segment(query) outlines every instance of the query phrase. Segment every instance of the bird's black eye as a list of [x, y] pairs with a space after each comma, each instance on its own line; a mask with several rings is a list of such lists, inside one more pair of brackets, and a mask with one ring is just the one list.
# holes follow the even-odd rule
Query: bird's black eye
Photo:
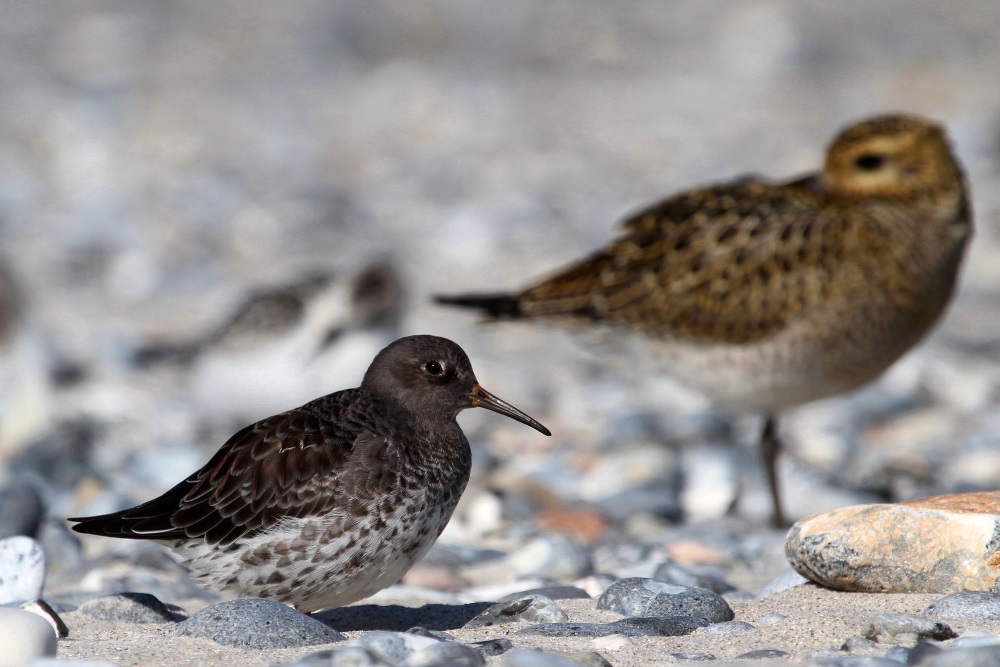
[[424, 366], [424, 370], [431, 375], [439, 375], [443, 373], [443, 369], [442, 364], [437, 361], [427, 361]]
[[872, 153], [864, 153], [857, 157], [854, 162], [855, 166], [862, 171], [874, 171], [882, 167], [885, 161], [884, 156]]

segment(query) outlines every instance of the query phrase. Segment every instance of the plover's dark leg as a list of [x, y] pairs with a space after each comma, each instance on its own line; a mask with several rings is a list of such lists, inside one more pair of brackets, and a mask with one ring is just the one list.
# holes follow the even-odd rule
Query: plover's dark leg
[[772, 525], [780, 528], [788, 526], [782, 507], [776, 465], [777, 459], [782, 449], [782, 444], [777, 433], [777, 415], [771, 414], [765, 416], [765, 423], [760, 442], [760, 446], [762, 458], [767, 477], [773, 505]]

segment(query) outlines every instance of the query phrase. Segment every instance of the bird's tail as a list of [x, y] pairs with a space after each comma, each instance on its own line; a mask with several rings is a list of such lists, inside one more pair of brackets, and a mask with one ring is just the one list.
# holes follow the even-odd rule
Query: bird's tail
[[436, 295], [433, 300], [439, 304], [476, 309], [490, 319], [503, 320], [517, 319], [523, 316], [518, 297], [510, 294], [465, 294], [463, 295]]

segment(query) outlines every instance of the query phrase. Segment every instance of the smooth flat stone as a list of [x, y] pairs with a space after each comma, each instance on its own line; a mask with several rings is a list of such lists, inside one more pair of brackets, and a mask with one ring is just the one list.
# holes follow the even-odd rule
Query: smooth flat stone
[[706, 589], [671, 584], [653, 579], [635, 578], [627, 578], [615, 582], [598, 599], [597, 608], [611, 610], [629, 617], [644, 616], [690, 616], [704, 618], [709, 623], [718, 623], [732, 620], [734, 616], [733, 611], [722, 597]]
[[930, 617], [969, 620], [1000, 620], [1000, 593], [988, 591], [966, 591], [946, 596], [932, 603], [924, 610], [923, 614]]
[[940, 496], [901, 503], [862, 505], [840, 509], [806, 518], [796, 523], [788, 534], [785, 549], [789, 562], [800, 574], [821, 585], [844, 591], [904, 593], [951, 593], [968, 590], [991, 590], [1000, 586], [1000, 542], [993, 537], [1000, 531], [1000, 492], [978, 492]]
[[174, 632], [182, 635], [202, 637], [223, 645], [255, 649], [300, 647], [341, 641], [346, 638], [338, 632], [318, 621], [276, 601], [258, 598], [243, 598], [208, 606], [193, 614], [190, 618], [171, 627]]

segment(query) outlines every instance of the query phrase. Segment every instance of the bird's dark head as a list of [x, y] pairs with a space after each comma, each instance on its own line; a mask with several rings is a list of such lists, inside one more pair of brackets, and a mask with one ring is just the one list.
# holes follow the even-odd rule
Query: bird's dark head
[[536, 420], [487, 391], [480, 386], [467, 355], [456, 343], [441, 337], [426, 335], [417, 335], [399, 339], [382, 350], [376, 357], [366, 373], [361, 387], [382, 399], [391, 401], [424, 415], [452, 418], [461, 410], [472, 407], [482, 407], [509, 417], [532, 427], [546, 435], [551, 433]]

